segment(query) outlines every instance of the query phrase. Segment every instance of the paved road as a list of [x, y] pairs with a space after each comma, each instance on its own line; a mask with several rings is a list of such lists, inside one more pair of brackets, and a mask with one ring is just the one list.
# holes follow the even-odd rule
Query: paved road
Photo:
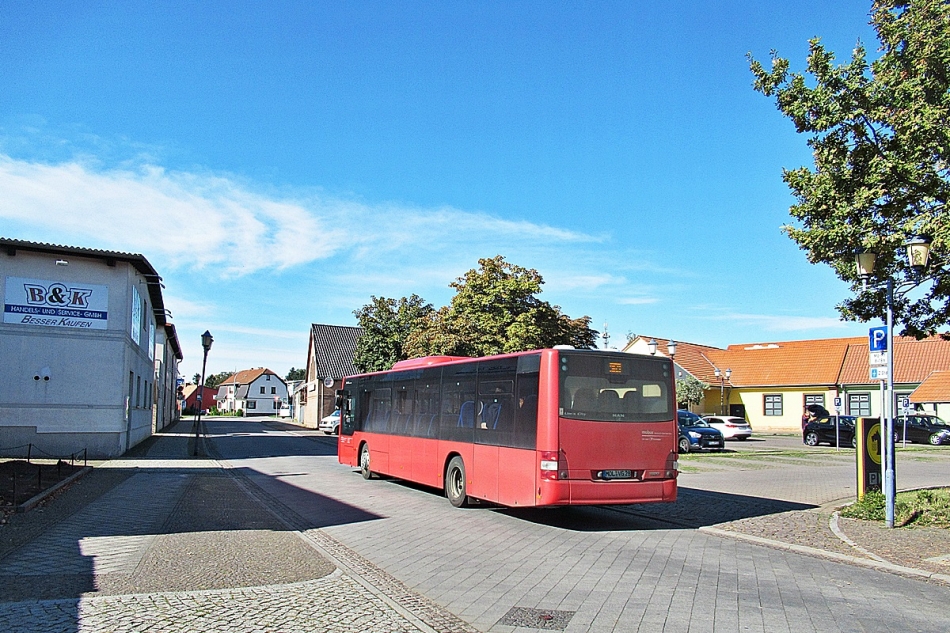
[[[48, 506], [14, 521], [13, 539], [0, 532], [0, 630], [44, 632], [233, 631], [578, 631], [950, 631], [950, 587], [712, 535], [695, 529], [729, 520], [818, 505], [848, 495], [853, 483], [853, 458], [827, 450], [802, 457], [748, 459], [739, 454], [686, 456], [680, 503], [607, 509], [511, 510], [484, 507], [456, 510], [437, 492], [389, 480], [367, 481], [335, 460], [335, 439], [284, 424], [224, 419], [207, 421], [212, 459], [190, 459], [189, 429], [166, 436], [142, 456], [105, 463]], [[900, 486], [947, 484], [949, 454], [898, 455]]]
[[[297, 441], [277, 429], [261, 427], [261, 431], [215, 443], [232, 467], [241, 469], [249, 479], [299, 514], [303, 519], [483, 631], [522, 631], [505, 623], [540, 610], [568, 619], [567, 631], [632, 631], [637, 630], [708, 631], [945, 631], [950, 630], [950, 588], [705, 534], [691, 528], [762, 512], [813, 506], [847, 496], [854, 487], [853, 458], [827, 451], [803, 463], [750, 460], [745, 477], [734, 456], [713, 458], [733, 462], [718, 469], [705, 455], [703, 461], [683, 460], [697, 472], [683, 474], [684, 501], [654, 513], [656, 506], [553, 510], [454, 509], [436, 492], [389, 480], [364, 481], [332, 456], [290, 455]], [[905, 485], [947, 483], [947, 462], [922, 461], [898, 462]], [[701, 513], [694, 500], [699, 492], [708, 497]], [[217, 427], [222, 433], [235, 428], [226, 423]]]

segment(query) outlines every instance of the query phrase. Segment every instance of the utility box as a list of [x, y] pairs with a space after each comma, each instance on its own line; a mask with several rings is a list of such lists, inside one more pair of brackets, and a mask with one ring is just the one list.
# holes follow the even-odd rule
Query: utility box
[[882, 491], [882, 437], [880, 418], [860, 417], [856, 421], [855, 433], [856, 441], [857, 487], [857, 497], [860, 501], [868, 491]]

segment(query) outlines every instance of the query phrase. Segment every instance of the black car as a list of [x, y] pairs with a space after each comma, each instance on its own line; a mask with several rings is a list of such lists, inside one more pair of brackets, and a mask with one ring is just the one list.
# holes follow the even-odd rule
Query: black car
[[684, 453], [700, 450], [722, 450], [724, 446], [724, 437], [719, 430], [711, 427], [697, 414], [684, 410], [678, 410], [679, 437], [678, 444], [678, 453]]
[[807, 423], [803, 429], [803, 442], [810, 446], [816, 446], [822, 443], [826, 443], [832, 446], [836, 446], [836, 421], [837, 423], [837, 441], [841, 441], [838, 446], [848, 447], [856, 447], [855, 424], [856, 417], [850, 416], [822, 416]]
[[896, 441], [903, 440], [909, 442], [928, 443], [933, 445], [950, 444], [950, 426], [940, 418], [934, 415], [922, 414], [909, 415], [896, 418], [894, 428]]

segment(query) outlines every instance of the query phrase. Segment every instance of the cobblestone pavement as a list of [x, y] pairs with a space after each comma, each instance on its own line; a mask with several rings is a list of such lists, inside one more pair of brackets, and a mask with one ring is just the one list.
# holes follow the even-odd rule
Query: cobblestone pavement
[[[762, 460], [743, 455], [687, 457], [677, 504], [548, 510], [454, 509], [436, 492], [390, 480], [365, 481], [335, 460], [335, 439], [285, 424], [224, 420], [208, 422], [210, 458], [193, 458], [190, 423], [142, 446], [136, 455], [103, 463], [52, 501], [0, 528], [0, 630], [36, 632], [375, 631], [569, 631], [950, 631], [950, 589], [934, 579], [910, 578], [861, 565], [859, 559], [879, 565], [830, 531], [831, 512], [853, 485], [853, 465], [846, 454], [815, 453]], [[901, 488], [945, 483], [948, 463], [942, 453], [898, 456]], [[880, 535], [861, 536], [862, 526], [839, 520], [839, 531], [865, 543]], [[889, 560], [900, 555], [882, 546]]]
[[[665, 505], [539, 510], [508, 510], [486, 507], [456, 510], [437, 492], [392, 480], [364, 481], [357, 473], [336, 463], [333, 456], [296, 456], [283, 449], [281, 425], [266, 425], [252, 439], [232, 437], [218, 444], [226, 457], [272, 497], [298, 512], [303, 519], [482, 631], [514, 632], [533, 629], [513, 625], [512, 613], [543, 613], [569, 631], [950, 631], [950, 588], [931, 580], [913, 579], [856, 564], [854, 555], [831, 558], [771, 544], [767, 547], [707, 531], [721, 525], [776, 516], [814, 516], [827, 501], [845, 497], [855, 475], [844, 454], [838, 458], [820, 455], [793, 465], [772, 460], [774, 466], [720, 464], [708, 469], [700, 463], [683, 480], [681, 502]], [[946, 479], [947, 469], [937, 466], [902, 464], [902, 486]], [[331, 519], [311, 510], [322, 506], [324, 496], [340, 505]], [[789, 530], [806, 534], [815, 523], [802, 519]], [[293, 430], [318, 442], [330, 442], [308, 431]], [[246, 447], [251, 441], [267, 448], [255, 453]]]
[[0, 630], [32, 632], [161, 632], [254, 631], [400, 632], [472, 630], [464, 622], [411, 590], [318, 530], [299, 531], [293, 526], [294, 512], [270, 505], [257, 488], [237, 472], [230, 473], [210, 458], [191, 458], [190, 424], [182, 424], [138, 452], [143, 455], [104, 462], [56, 499], [0, 528]]

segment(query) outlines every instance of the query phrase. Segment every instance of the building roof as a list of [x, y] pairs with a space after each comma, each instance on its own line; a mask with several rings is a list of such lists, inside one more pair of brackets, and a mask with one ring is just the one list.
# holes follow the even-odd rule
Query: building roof
[[242, 370], [229, 376], [218, 385], [240, 385], [249, 384], [261, 376], [267, 374], [277, 376], [283, 383], [283, 380], [274, 372], [266, 368], [251, 368], [253, 369]]
[[341, 378], [359, 373], [353, 364], [357, 340], [362, 333], [362, 328], [356, 327], [319, 324], [312, 324], [311, 333], [311, 353], [315, 354], [316, 375], [312, 377], [308, 376], [308, 380], [312, 380], [329, 377], [334, 378]]
[[[847, 384], [871, 384], [869, 366], [868, 341], [866, 337], [848, 337], [844, 338], [754, 343], [731, 345], [724, 349], [677, 341], [675, 363], [698, 379], [711, 385], [720, 385], [720, 378], [715, 377], [715, 369], [719, 368], [724, 376], [727, 369], [731, 370], [730, 378], [722, 384], [735, 387], [829, 386]], [[918, 341], [909, 337], [896, 337], [895, 342], [895, 383], [921, 383], [934, 371], [950, 370], [950, 339], [938, 335]], [[666, 355], [668, 340], [656, 337], [658, 354]], [[632, 349], [638, 341], [650, 340], [651, 337], [638, 337], [624, 349]]]
[[[162, 286], [162, 278], [144, 256], [139, 254], [43, 243], [0, 237], [0, 248], [9, 256], [15, 256], [18, 250], [61, 256], [77, 256], [102, 260], [107, 266], [114, 266], [116, 262], [125, 262], [132, 266], [145, 278], [157, 327], [170, 325], [167, 320], [170, 315], [165, 308], [161, 290]], [[179, 359], [183, 358], [177, 334], [172, 326], [171, 332], [166, 327], [166, 335]]]
[[950, 402], [950, 371], [934, 371], [910, 394], [910, 402], [915, 403], [945, 403]]

